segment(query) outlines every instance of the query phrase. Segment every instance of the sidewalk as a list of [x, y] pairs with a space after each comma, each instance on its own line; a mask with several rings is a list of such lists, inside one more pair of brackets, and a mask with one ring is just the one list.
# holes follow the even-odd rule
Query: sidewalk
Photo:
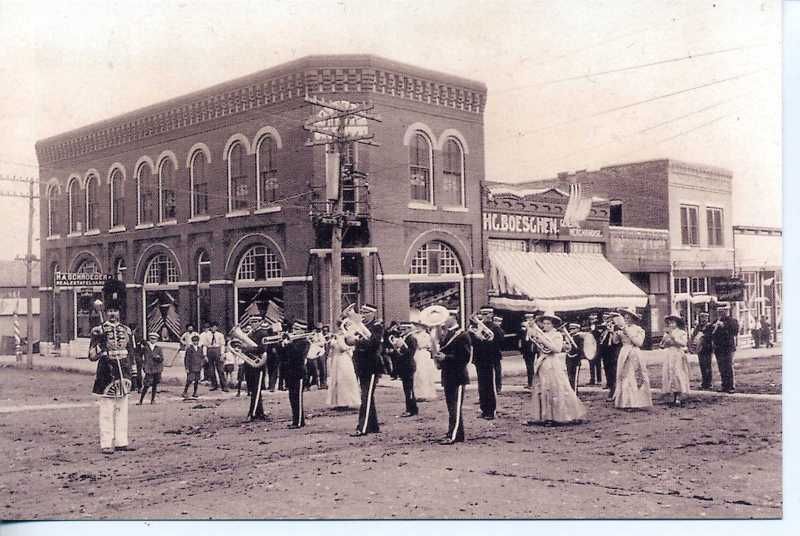
[[[46, 370], [61, 371], [91, 375], [95, 374], [96, 368], [96, 362], [92, 362], [87, 359], [79, 359], [68, 357], [34, 355], [34, 370]], [[526, 372], [524, 361], [518, 352], [504, 352], [503, 357], [502, 368], [504, 377], [524, 376]], [[778, 346], [771, 348], [756, 348], [740, 347], [735, 354], [735, 360], [751, 359], [757, 357], [782, 356], [782, 346]], [[174, 366], [164, 368], [162, 375], [162, 383], [169, 385], [183, 385], [185, 381], [185, 371], [180, 361], [176, 360]], [[643, 350], [642, 355], [645, 365], [657, 364], [661, 362], [664, 354], [664, 350]], [[9, 366], [16, 367], [16, 356], [9, 356], [0, 356], [0, 368]], [[474, 367], [469, 367], [470, 378], [474, 380], [478, 377]], [[697, 356], [690, 353], [689, 358], [689, 363], [697, 363]], [[169, 352], [166, 357], [167, 364], [173, 359]], [[23, 368], [25, 361], [25, 356], [23, 356]]]

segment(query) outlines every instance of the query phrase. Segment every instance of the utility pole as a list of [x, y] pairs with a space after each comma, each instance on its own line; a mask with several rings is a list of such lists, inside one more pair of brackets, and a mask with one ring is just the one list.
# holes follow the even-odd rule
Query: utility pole
[[359, 221], [350, 221], [344, 211], [341, 183], [344, 169], [342, 158], [354, 142], [378, 147], [380, 145], [373, 141], [374, 135], [368, 134], [367, 120], [381, 121], [380, 117], [369, 113], [375, 107], [370, 104], [354, 104], [344, 101], [328, 102], [312, 97], [306, 97], [305, 102], [321, 107], [320, 113], [306, 122], [304, 128], [313, 133], [315, 139], [307, 142], [305, 146], [318, 146], [322, 145], [326, 147], [326, 175], [326, 209], [319, 221], [331, 225], [331, 277], [329, 322], [332, 327], [342, 310], [341, 282], [342, 278], [342, 244], [347, 227], [359, 225]]
[[[27, 368], [33, 369], [33, 323], [32, 300], [33, 296], [32, 279], [32, 267], [34, 260], [32, 249], [33, 245], [33, 232], [34, 200], [40, 197], [34, 194], [34, 184], [39, 182], [32, 177], [0, 176], [0, 181], [13, 182], [23, 182], [28, 184], [28, 194], [23, 194], [16, 192], [0, 192], [0, 197], [22, 197], [28, 199], [28, 219], [27, 242], [27, 253], [24, 259], [26, 266], [26, 282], [27, 296], [26, 300], [27, 308], [26, 336], [27, 340]], [[24, 260], [18, 257], [17, 260]]]

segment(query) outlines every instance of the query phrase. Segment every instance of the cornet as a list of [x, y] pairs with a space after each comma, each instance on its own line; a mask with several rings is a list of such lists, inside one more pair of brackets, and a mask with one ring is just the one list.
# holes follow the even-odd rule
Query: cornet
[[398, 334], [389, 334], [388, 339], [391, 345], [398, 351], [404, 351], [408, 349], [408, 345], [405, 341], [408, 336], [416, 330], [412, 325], [400, 331]]
[[483, 341], [492, 341], [494, 338], [494, 332], [482, 321], [478, 315], [472, 315], [470, 318], [470, 325], [467, 331], [473, 334], [479, 339]]

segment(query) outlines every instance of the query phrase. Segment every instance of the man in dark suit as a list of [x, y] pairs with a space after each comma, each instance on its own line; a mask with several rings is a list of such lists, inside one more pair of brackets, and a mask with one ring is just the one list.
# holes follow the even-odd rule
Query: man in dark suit
[[525, 313], [523, 321], [521, 325], [518, 337], [518, 346], [520, 350], [526, 367], [527, 379], [526, 389], [531, 389], [534, 375], [534, 365], [538, 352], [538, 347], [532, 341], [528, 339], [528, 331], [525, 323], [532, 322], [535, 317], [535, 313]]
[[418, 414], [418, 407], [414, 391], [414, 374], [416, 370], [416, 365], [414, 358], [417, 348], [417, 342], [409, 325], [401, 325], [397, 324], [389, 333], [387, 330], [387, 339], [390, 343], [390, 347], [387, 352], [393, 364], [393, 372], [402, 382], [405, 401], [405, 411], [400, 417], [410, 417]]
[[[292, 333], [284, 338], [285, 372], [285, 381], [292, 411], [292, 422], [287, 428], [296, 429], [305, 426], [305, 416], [303, 404], [303, 387], [306, 370], [306, 360], [310, 344], [308, 338], [300, 336], [308, 331], [306, 322], [299, 320], [295, 320], [292, 325]], [[294, 336], [294, 340], [289, 340]]]
[[144, 372], [145, 374], [144, 385], [141, 391], [140, 400], [137, 405], [142, 405], [148, 388], [152, 388], [151, 395], [151, 404], [154, 404], [158, 385], [160, 383], [164, 360], [162, 350], [157, 344], [159, 337], [158, 333], [153, 332], [148, 335], [148, 341], [144, 346], [143, 350]]
[[694, 351], [697, 353], [699, 365], [701, 372], [701, 390], [708, 390], [712, 388], [713, 380], [712, 358], [713, 348], [712, 334], [714, 325], [709, 322], [709, 313], [705, 312], [701, 312], [698, 318], [698, 322], [692, 332], [691, 339]]
[[[598, 359], [591, 359], [589, 363], [590, 378], [589, 385], [597, 385], [602, 383], [602, 360]], [[589, 314], [585, 327], [585, 331], [592, 333], [596, 340], [596, 332], [599, 324], [598, 321], [598, 317], [597, 313], [593, 312]]]
[[569, 349], [566, 353], [566, 367], [570, 385], [575, 391], [578, 379], [578, 374], [583, 354], [582, 345], [583, 341], [582, 338], [574, 336], [580, 331], [580, 325], [576, 323], [568, 323], [567, 328], [568, 332], [572, 337], [575, 342], [575, 346], [570, 345]]
[[722, 386], [721, 391], [727, 393], [735, 393], [733, 364], [734, 354], [739, 327], [738, 322], [730, 316], [730, 305], [726, 303], [718, 304], [717, 310], [718, 318], [712, 330], [712, 336], [713, 348], [721, 378]]
[[609, 313], [603, 313], [603, 320], [604, 323], [595, 336], [598, 348], [598, 355], [596, 359], [601, 359], [606, 378], [606, 387], [609, 391], [607, 399], [612, 400], [614, 396], [616, 384], [617, 361], [620, 349], [622, 345], [611, 320], [613, 316]]
[[499, 352], [496, 348], [499, 342], [494, 339], [496, 334], [492, 327], [493, 308], [483, 307], [479, 310], [478, 318], [485, 326], [491, 330], [491, 340], [475, 333], [477, 322], [469, 321], [475, 324], [468, 333], [472, 349], [472, 361], [476, 368], [478, 385], [479, 403], [481, 412], [479, 417], [488, 420], [495, 419], [496, 403], [496, 393], [495, 368]]
[[443, 332], [436, 361], [441, 369], [441, 382], [444, 389], [449, 416], [449, 424], [448, 435], [439, 442], [444, 445], [451, 445], [455, 443], [464, 441], [463, 412], [463, 406], [465, 386], [469, 384], [469, 378], [467, 367], [471, 359], [472, 349], [469, 336], [464, 330], [460, 328], [455, 317], [451, 316], [443, 326]]
[[379, 378], [384, 371], [381, 353], [384, 331], [382, 322], [377, 317], [377, 307], [366, 303], [359, 310], [365, 324], [371, 333], [370, 339], [356, 341], [353, 355], [355, 371], [359, 381], [361, 392], [361, 403], [359, 411], [359, 418], [356, 432], [350, 435], [361, 436], [371, 433], [376, 433], [380, 431], [375, 404], [374, 394]]

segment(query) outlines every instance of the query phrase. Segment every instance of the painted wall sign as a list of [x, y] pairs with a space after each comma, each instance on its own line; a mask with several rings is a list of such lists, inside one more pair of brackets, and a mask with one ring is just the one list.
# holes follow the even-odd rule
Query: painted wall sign
[[561, 222], [560, 218], [491, 212], [485, 212], [483, 215], [483, 227], [484, 231], [505, 232], [523, 234], [552, 235], [558, 236]]
[[85, 287], [102, 286], [107, 280], [111, 279], [111, 274], [92, 273], [55, 272], [55, 287]]

